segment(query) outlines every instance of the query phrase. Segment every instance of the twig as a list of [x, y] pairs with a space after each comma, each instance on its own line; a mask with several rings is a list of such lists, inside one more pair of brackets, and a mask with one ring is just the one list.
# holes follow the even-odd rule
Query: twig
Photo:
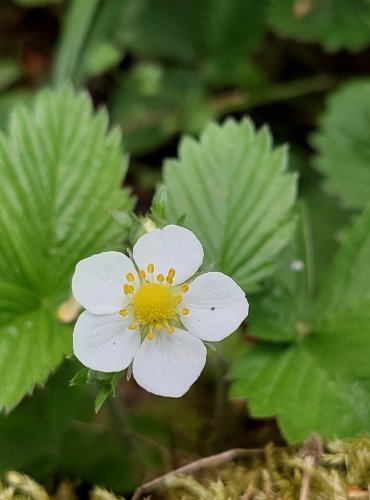
[[307, 500], [308, 496], [312, 473], [311, 472], [312, 468], [318, 465], [322, 454], [323, 448], [322, 441], [319, 435], [315, 433], [312, 433], [304, 444], [302, 449], [301, 454], [307, 467], [304, 471], [302, 479], [300, 495], [298, 500]]
[[308, 78], [304, 78], [278, 83], [267, 85], [259, 89], [254, 89], [249, 93], [244, 90], [233, 90], [218, 95], [210, 99], [209, 105], [218, 117], [233, 112], [242, 112], [249, 108], [274, 102], [284, 101], [297, 98], [311, 94], [326, 91], [334, 87], [336, 82], [334, 78], [328, 75], [319, 75]]
[[236, 448], [214, 455], [197, 460], [163, 475], [140, 486], [135, 492], [131, 500], [139, 500], [142, 495], [164, 485], [169, 478], [181, 474], [188, 474], [209, 467], [213, 467], [235, 459], [253, 454], [258, 454], [266, 452], [263, 448], [249, 449]]
[[[261, 105], [293, 99], [316, 93], [323, 92], [332, 89], [336, 83], [335, 79], [329, 75], [320, 75], [307, 78], [302, 78], [280, 83], [272, 83], [258, 89], [253, 89], [249, 92], [242, 89], [235, 89], [218, 94], [209, 98], [206, 102], [207, 107], [211, 110], [216, 118], [235, 112], [244, 112], [251, 108]], [[182, 126], [182, 114], [178, 111], [169, 111], [157, 110], [127, 124], [123, 124], [123, 129], [126, 134], [134, 134], [149, 127], [158, 126], [165, 121], [169, 121], [174, 124], [172, 133], [178, 132]]]
[[[307, 500], [308, 496], [311, 478], [311, 473], [309, 470], [305, 470], [303, 474], [300, 493], [299, 500]], [[304, 458], [305, 463], [309, 467], [313, 467], [315, 463], [315, 458], [311, 455], [309, 455]]]

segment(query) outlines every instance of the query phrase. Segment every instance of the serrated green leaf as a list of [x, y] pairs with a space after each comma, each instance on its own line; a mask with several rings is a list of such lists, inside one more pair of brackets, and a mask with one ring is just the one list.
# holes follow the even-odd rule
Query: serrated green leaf
[[347, 206], [359, 208], [363, 207], [369, 202], [370, 168], [370, 80], [363, 80], [345, 84], [329, 97], [326, 110], [320, 118], [319, 128], [312, 138], [312, 143], [318, 152], [314, 161], [316, 168], [325, 175], [326, 179], [325, 183], [328, 190], [332, 193], [338, 195]]
[[336, 51], [344, 48], [355, 51], [365, 48], [370, 42], [369, 20], [370, 16], [370, 6], [367, 0], [328, 0], [324, 1], [318, 0], [270, 0], [270, 23], [274, 30], [284, 36], [306, 41], [320, 43], [328, 51]]
[[68, 87], [57, 91], [46, 90], [39, 95], [31, 109], [20, 107], [12, 113], [8, 135], [0, 135], [0, 171], [2, 180], [0, 188], [0, 377], [3, 381], [0, 397], [0, 407], [12, 408], [37, 383], [44, 382], [49, 372], [57, 366], [65, 353], [70, 352], [71, 328], [57, 321], [58, 305], [69, 296], [71, 278], [76, 262], [87, 255], [117, 246], [123, 237], [122, 232], [109, 211], [127, 208], [127, 195], [119, 188], [127, 165], [120, 150], [120, 137], [117, 131], [107, 132], [107, 114], [102, 111], [94, 115], [90, 99], [84, 94], [77, 95]]
[[367, 273], [370, 248], [370, 208], [368, 208], [346, 235], [345, 243], [335, 259], [326, 284], [319, 297], [311, 319], [311, 332], [303, 340], [279, 347], [267, 343], [253, 348], [233, 369], [232, 376], [236, 379], [232, 388], [232, 397], [247, 397], [253, 416], [276, 416], [284, 434], [291, 442], [299, 442], [314, 430], [329, 440], [335, 436], [346, 437], [369, 432], [370, 394], [370, 287]]
[[272, 274], [276, 265], [276, 255], [290, 241], [294, 225], [294, 219], [290, 210], [294, 202], [296, 191], [296, 176], [286, 171], [287, 155], [285, 147], [272, 148], [270, 132], [264, 127], [256, 133], [251, 121], [245, 119], [239, 123], [231, 119], [225, 121], [223, 125], [209, 124], [202, 135], [199, 142], [188, 137], [181, 142], [179, 149], [179, 160], [166, 160], [164, 176], [168, 199], [166, 218], [174, 223], [185, 214], [185, 225], [199, 237], [205, 249], [205, 264], [215, 263], [216, 268], [233, 277], [244, 289], [249, 291], [257, 289], [260, 281]]
[[356, 365], [369, 361], [369, 353], [364, 354], [364, 340], [361, 332], [357, 331], [355, 336], [351, 333], [346, 335], [311, 335], [303, 342], [284, 347], [279, 347], [265, 344], [251, 349], [246, 357], [235, 366], [231, 375], [238, 380], [231, 387], [231, 397], [235, 398], [246, 397], [252, 415], [256, 417], [267, 417], [276, 416], [283, 433], [290, 443], [302, 442], [311, 432], [316, 431], [325, 439], [331, 439], [335, 437], [352, 437], [369, 431], [370, 397], [369, 399], [370, 379], [357, 372]]

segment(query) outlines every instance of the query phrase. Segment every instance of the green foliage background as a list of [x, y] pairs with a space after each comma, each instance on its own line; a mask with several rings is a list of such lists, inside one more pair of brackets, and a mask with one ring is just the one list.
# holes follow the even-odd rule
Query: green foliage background
[[[370, 8], [368, 2], [303, 0], [178, 0], [70, 0], [10, 0], [0, 5], [0, 316], [0, 407], [1, 473], [12, 468], [29, 473], [52, 489], [59, 477], [70, 477], [82, 488], [94, 482], [128, 495], [140, 482], [197, 457], [236, 447], [302, 442], [313, 430], [326, 439], [355, 437], [369, 432], [370, 394], [370, 287], [368, 258], [370, 251], [370, 66]], [[83, 369], [71, 357], [71, 336], [76, 312], [70, 302], [70, 280], [76, 263], [83, 257], [109, 249], [126, 250], [144, 231], [149, 216], [159, 226], [177, 222], [193, 230], [205, 246], [205, 267], [211, 265], [233, 277], [245, 291], [250, 303], [250, 316], [240, 329], [209, 353], [206, 371], [182, 400], [167, 400], [148, 394], [120, 375], [112, 378]]]

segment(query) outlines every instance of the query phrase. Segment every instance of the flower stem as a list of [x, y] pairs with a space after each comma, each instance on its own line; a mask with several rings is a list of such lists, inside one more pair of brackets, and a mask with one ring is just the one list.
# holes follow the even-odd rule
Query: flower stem
[[109, 405], [114, 425], [124, 442], [129, 444], [133, 452], [136, 454], [144, 469], [145, 475], [150, 469], [151, 464], [147, 456], [140, 445], [133, 431], [124, 398], [117, 393], [115, 397], [109, 398]]
[[258, 89], [254, 89], [250, 92], [238, 89], [220, 94], [216, 97], [210, 100], [209, 104], [217, 116], [235, 112], [241, 112], [253, 107], [270, 103], [278, 102], [305, 96], [309, 94], [326, 91], [334, 87], [335, 83], [335, 79], [327, 75], [318, 75], [313, 77], [297, 79], [291, 81], [278, 83], [272, 83]]

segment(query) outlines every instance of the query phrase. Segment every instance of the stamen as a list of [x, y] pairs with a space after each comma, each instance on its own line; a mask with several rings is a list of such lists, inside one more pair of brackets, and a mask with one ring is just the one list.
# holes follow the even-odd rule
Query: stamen
[[187, 308], [183, 308], [181, 311], [182, 314], [184, 315], [188, 315], [189, 313], [189, 309]]
[[124, 283], [123, 290], [126, 295], [134, 292], [135, 288], [133, 285], [125, 284]]
[[181, 288], [183, 293], [186, 293], [189, 289], [189, 284], [185, 283], [186, 284], [183, 284]]
[[135, 278], [133, 274], [131, 273], [127, 273], [126, 275], [126, 279], [130, 282], [134, 282], [135, 280]]
[[128, 312], [127, 309], [123, 308], [124, 309], [119, 310], [119, 314], [122, 316], [127, 316]]
[[138, 326], [138, 325], [134, 323], [130, 323], [128, 326], [128, 329], [131, 330], [135, 330]]
[[167, 328], [169, 334], [173, 334], [174, 332], [174, 327], [170, 325], [168, 325]]
[[164, 325], [159, 323], [155, 325], [155, 328], [157, 331], [161, 331], [163, 327], [163, 326]]
[[157, 277], [157, 281], [161, 283], [165, 280], [165, 278], [163, 274], [158, 274]]
[[139, 278], [142, 280], [145, 280], [146, 278], [146, 274], [144, 270], [140, 270], [138, 274], [139, 274]]
[[154, 264], [150, 263], [149, 265], [148, 263], [147, 269], [148, 273], [153, 274], [154, 272]]
[[168, 275], [166, 278], [166, 282], [169, 284], [172, 284], [173, 280], [171, 276]]
[[152, 340], [154, 339], [154, 335], [153, 332], [150, 331], [146, 336], [148, 340]]
[[179, 304], [181, 303], [183, 299], [181, 295], [179, 294], [180, 295], [176, 295], [175, 297], [175, 301], [178, 305]]
[[168, 272], [168, 276], [172, 278], [174, 278], [176, 272], [175, 269], [171, 268], [170, 268]]

